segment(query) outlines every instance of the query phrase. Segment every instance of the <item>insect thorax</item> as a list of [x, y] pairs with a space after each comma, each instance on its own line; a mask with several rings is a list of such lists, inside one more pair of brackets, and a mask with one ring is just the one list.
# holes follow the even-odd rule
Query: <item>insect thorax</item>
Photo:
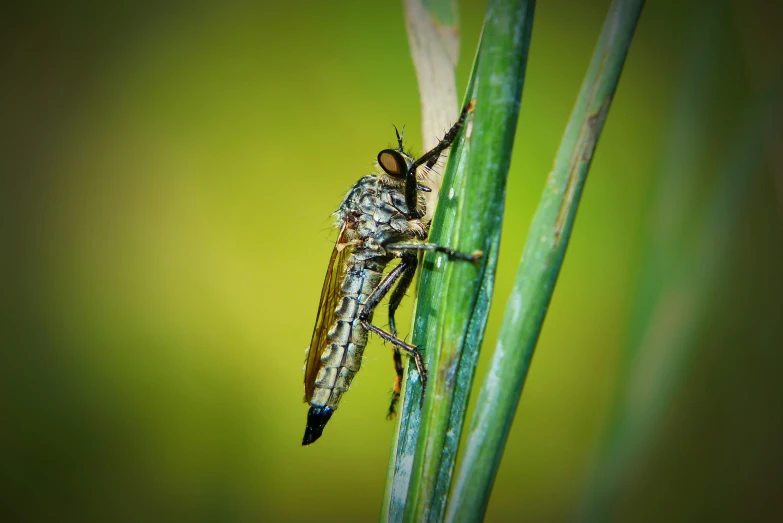
[[[362, 242], [357, 247], [357, 251], [367, 250], [378, 251], [378, 255], [386, 255], [382, 245], [385, 241], [407, 241], [426, 238], [428, 227], [418, 219], [407, 219], [408, 207], [406, 203], [403, 188], [385, 182], [382, 177], [375, 175], [368, 175], [359, 180], [347, 194], [337, 213], [341, 221], [346, 224], [351, 240]], [[417, 210], [423, 214], [425, 205], [423, 197], [419, 193]]]

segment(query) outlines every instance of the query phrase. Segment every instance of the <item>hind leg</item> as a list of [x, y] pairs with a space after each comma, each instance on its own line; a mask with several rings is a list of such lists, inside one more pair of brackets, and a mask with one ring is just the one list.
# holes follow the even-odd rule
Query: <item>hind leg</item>
[[[394, 337], [398, 337], [395, 318], [395, 314], [398, 307], [405, 295], [414, 277], [417, 266], [417, 259], [415, 255], [405, 255], [401, 263], [407, 264], [396, 285], [389, 300], [389, 325], [391, 333]], [[395, 345], [393, 348], [393, 358], [396, 375], [393, 389], [391, 402], [388, 413], [387, 418], [392, 420], [396, 415], [396, 406], [399, 400], [404, 369], [399, 347]]]

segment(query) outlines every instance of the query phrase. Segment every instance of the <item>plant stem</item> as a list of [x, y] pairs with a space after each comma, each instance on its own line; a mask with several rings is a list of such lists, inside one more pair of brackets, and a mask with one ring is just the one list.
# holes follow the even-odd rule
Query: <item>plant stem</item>
[[533, 221], [518, 269], [516, 281], [505, 312], [496, 348], [480, 393], [470, 429], [465, 456], [457, 474], [457, 480], [446, 511], [446, 521], [478, 521], [483, 517], [529, 366], [563, 260], [579, 201], [596, 145], [609, 109], [643, 4], [643, 0], [613, 0], [590, 64]]

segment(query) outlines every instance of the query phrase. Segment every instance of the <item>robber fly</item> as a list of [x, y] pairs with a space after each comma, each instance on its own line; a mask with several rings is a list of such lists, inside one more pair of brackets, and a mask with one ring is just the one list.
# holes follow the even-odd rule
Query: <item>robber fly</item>
[[[426, 211], [422, 193], [431, 190], [418, 182], [422, 171], [430, 170], [458, 135], [474, 105], [471, 101], [462, 111], [458, 120], [434, 148], [415, 160], [403, 150], [403, 139], [397, 131], [398, 149], [383, 149], [377, 156], [378, 172], [363, 177], [351, 188], [336, 213], [340, 230], [326, 273], [311, 343], [306, 353], [304, 372], [305, 401], [310, 404], [302, 445], [307, 445], [318, 440], [360, 366], [369, 331], [392, 345], [396, 376], [389, 416], [393, 418], [400, 393], [403, 370], [401, 350], [413, 358], [422, 381], [422, 396], [426, 385], [427, 373], [420, 350], [398, 337], [394, 314], [414, 277], [420, 251], [435, 251], [444, 253], [450, 258], [476, 262], [481, 255], [480, 251], [467, 255], [433, 244], [425, 242], [431, 224], [421, 221]], [[371, 324], [374, 309], [392, 288], [388, 311], [390, 333]], [[384, 276], [384, 268], [396, 257], [401, 261]]]

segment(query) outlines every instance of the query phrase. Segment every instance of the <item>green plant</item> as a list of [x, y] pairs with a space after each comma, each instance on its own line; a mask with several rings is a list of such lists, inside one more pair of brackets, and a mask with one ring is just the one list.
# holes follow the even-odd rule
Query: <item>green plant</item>
[[[490, 0], [466, 98], [475, 101], [475, 113], [459, 140], [453, 146], [430, 236], [432, 241], [464, 251], [481, 249], [485, 254], [481, 270], [463, 263], [449, 263], [439, 254], [425, 256], [414, 323], [414, 343], [425, 348], [430, 377], [429, 392], [419, 412], [420, 389], [416, 373], [408, 369], [403, 405], [391, 461], [382, 518], [388, 521], [478, 520], [483, 516], [530, 361], [560, 269], [588, 169], [615, 90], [643, 2], [617, 0], [613, 2], [532, 225], [489, 372], [481, 390], [467, 442], [467, 449], [452, 492], [452, 481], [468, 399], [491, 300], [504, 202], [506, 177], [511, 156], [533, 22], [534, 1]], [[444, 16], [433, 10], [432, 17]]]

